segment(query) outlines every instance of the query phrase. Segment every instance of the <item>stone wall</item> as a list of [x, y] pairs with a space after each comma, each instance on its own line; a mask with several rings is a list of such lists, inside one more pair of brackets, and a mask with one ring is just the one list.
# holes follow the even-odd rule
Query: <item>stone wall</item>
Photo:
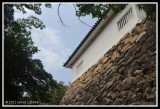
[[149, 22], [144, 19], [141, 23], [138, 24], [133, 28], [131, 33], [127, 33], [121, 40], [108, 51], [104, 55], [97, 63], [90, 68], [80, 77], [70, 85], [63, 98], [60, 104], [67, 105], [155, 105], [156, 103], [156, 24]]

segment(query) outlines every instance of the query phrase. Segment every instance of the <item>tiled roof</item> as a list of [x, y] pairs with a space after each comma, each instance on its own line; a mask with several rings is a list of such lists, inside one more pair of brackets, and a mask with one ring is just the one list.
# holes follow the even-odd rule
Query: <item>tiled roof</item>
[[156, 100], [156, 92], [157, 88], [156, 81], [157, 80], [156, 75], [156, 47], [156, 23], [150, 22], [144, 20], [135, 26], [130, 33], [128, 33], [115, 45], [109, 50], [100, 58], [98, 62], [91, 67], [85, 72], [69, 86], [60, 104], [63, 105], [147, 105], [156, 105], [157, 101]]
[[94, 30], [97, 26], [103, 19], [99, 19], [93, 26], [91, 29], [83, 39], [77, 47], [72, 54], [64, 64], [63, 66], [67, 66], [66, 65], [72, 58], [81, 47], [86, 40], [87, 40], [90, 35]]

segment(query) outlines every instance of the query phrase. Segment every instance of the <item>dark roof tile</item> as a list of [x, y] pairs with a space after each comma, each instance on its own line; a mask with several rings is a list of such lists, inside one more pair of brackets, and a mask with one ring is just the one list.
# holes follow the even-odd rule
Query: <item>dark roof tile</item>
[[93, 26], [89, 32], [88, 33], [83, 39], [77, 47], [72, 54], [64, 64], [63, 66], [66, 66], [68, 63], [76, 53], [81, 47], [88, 38], [90, 35], [98, 25], [102, 20], [103, 19], [99, 19]]

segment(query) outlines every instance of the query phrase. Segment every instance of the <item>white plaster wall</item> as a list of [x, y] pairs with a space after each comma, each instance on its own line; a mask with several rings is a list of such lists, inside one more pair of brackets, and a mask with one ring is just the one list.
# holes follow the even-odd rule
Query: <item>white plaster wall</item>
[[[126, 33], [131, 31], [134, 26], [144, 18], [146, 17], [146, 16], [144, 12], [141, 12], [144, 14], [139, 13], [138, 9], [136, 9], [136, 5], [130, 4], [121, 12], [114, 18], [113, 19], [104, 29], [99, 35], [96, 39], [84, 52], [75, 63], [72, 67], [72, 78], [71, 82], [72, 82], [82, 75], [86, 70], [96, 63], [99, 59], [101, 57], [114, 45], [123, 37]], [[131, 6], [132, 6], [133, 12], [133, 16], [127, 24], [120, 30], [118, 30], [118, 28], [117, 23], [122, 16], [126, 13]], [[76, 73], [77, 67], [77, 66], [83, 59], [83, 68], [82, 68], [80, 73], [78, 74]]]
[[146, 17], [146, 13], [142, 10], [139, 10], [135, 5], [136, 8], [133, 9], [135, 10], [137, 14], [136, 14], [138, 18], [140, 21], [144, 19]]

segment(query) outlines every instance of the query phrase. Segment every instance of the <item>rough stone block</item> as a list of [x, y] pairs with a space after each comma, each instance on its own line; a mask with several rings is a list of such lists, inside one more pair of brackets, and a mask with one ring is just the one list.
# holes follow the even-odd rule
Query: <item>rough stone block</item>
[[[109, 105], [128, 105], [132, 104], [143, 105], [150, 105], [148, 104], [155, 105], [156, 103], [156, 54], [156, 47], [155, 27], [143, 20], [139, 25], [132, 30], [132, 33], [127, 33], [122, 39], [105, 54], [98, 62], [89, 69], [78, 79], [71, 84], [68, 89], [60, 104], [89, 104], [96, 105], [94, 104]], [[130, 42], [133, 45], [129, 45]], [[120, 72], [124, 72], [121, 75]], [[140, 35], [137, 35], [137, 31], [138, 33]], [[118, 51], [121, 50], [121, 53]], [[145, 29], [146, 31], [142, 31]]]
[[111, 103], [113, 101], [108, 98], [104, 98], [102, 101], [102, 104], [106, 105]]
[[111, 57], [112, 61], [113, 60], [121, 55], [116, 51], [114, 51]]
[[119, 92], [115, 91], [117, 92], [112, 93], [111, 98], [112, 100], [116, 100], [114, 99], [119, 97]]
[[104, 64], [105, 63], [108, 61], [108, 57], [105, 57], [102, 63]]
[[147, 33], [144, 31], [140, 33], [137, 38], [136, 41], [137, 42]]
[[103, 61], [105, 58], [103, 55], [98, 61], [97, 65], [98, 64], [104, 63], [103, 62]]
[[125, 52], [126, 51], [133, 46], [129, 44], [128, 44], [124, 46], [123, 46], [121, 50], [121, 52]]
[[99, 72], [97, 71], [102, 69], [102, 64], [101, 64], [97, 65], [97, 66], [94, 71], [94, 73]]
[[128, 36], [124, 41], [124, 43], [125, 45], [132, 42], [132, 38], [133, 40], [132, 36]]

